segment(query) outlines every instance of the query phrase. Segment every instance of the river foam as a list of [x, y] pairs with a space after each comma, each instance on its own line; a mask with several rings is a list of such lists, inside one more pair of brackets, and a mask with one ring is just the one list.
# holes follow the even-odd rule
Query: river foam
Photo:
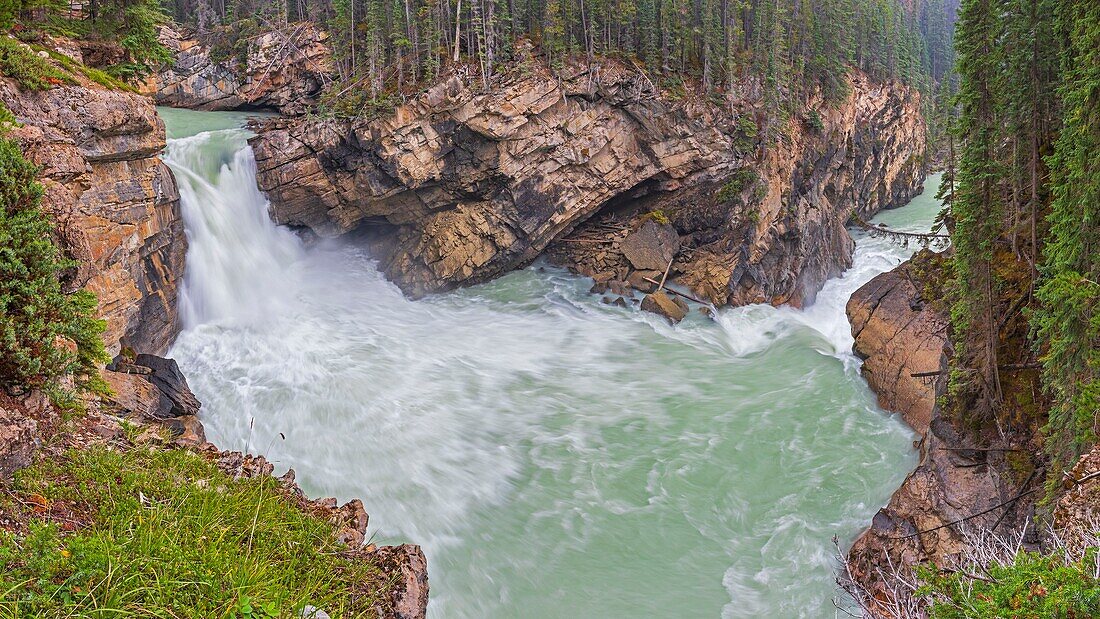
[[[913, 466], [912, 433], [895, 418], [880, 411], [858, 372], [843, 307], [851, 291], [909, 253], [882, 240], [859, 237], [853, 269], [828, 283], [807, 311], [759, 306], [722, 310], [714, 321], [695, 312], [677, 327], [634, 308], [612, 308], [587, 292], [590, 282], [546, 266], [533, 266], [490, 283], [413, 302], [403, 297], [361, 250], [334, 242], [305, 248], [294, 234], [270, 224], [244, 130], [224, 128], [230, 116], [166, 110], [171, 138], [166, 158], [179, 177], [190, 247], [183, 296], [184, 329], [172, 350], [202, 402], [207, 435], [221, 447], [266, 453], [283, 468], [292, 467], [310, 494], [364, 499], [376, 540], [420, 542], [428, 555], [432, 590], [431, 613], [435, 617], [833, 616], [833, 534], [851, 541]], [[884, 216], [903, 228], [927, 228], [936, 206], [926, 195], [917, 204]]]

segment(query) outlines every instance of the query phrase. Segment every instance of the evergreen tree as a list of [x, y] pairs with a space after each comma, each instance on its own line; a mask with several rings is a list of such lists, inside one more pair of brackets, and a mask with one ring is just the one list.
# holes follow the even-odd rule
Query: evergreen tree
[[996, 84], [1000, 71], [997, 43], [998, 19], [993, 9], [995, 0], [964, 0], [954, 46], [958, 55], [961, 85], [958, 97], [960, 108], [957, 130], [962, 141], [962, 149], [956, 172], [956, 187], [951, 207], [955, 226], [952, 237], [956, 249], [955, 266], [959, 295], [952, 313], [953, 340], [956, 350], [952, 388], [957, 395], [967, 391], [978, 396], [975, 401], [994, 406], [1002, 399], [997, 360], [998, 334], [995, 315], [997, 281], [992, 267], [1001, 231], [1003, 212], [1002, 198], [995, 185], [1001, 171], [995, 152], [999, 147], [1001, 133], [995, 113], [998, 104]]
[[1064, 124], [1050, 163], [1054, 201], [1049, 215], [1050, 235], [1044, 251], [1043, 281], [1038, 294], [1040, 305], [1034, 316], [1038, 345], [1043, 352], [1044, 378], [1054, 402], [1045, 431], [1047, 452], [1053, 457], [1054, 474], [1071, 465], [1074, 457], [1096, 442], [1100, 423], [1100, 156], [1100, 46], [1100, 4], [1090, 0], [1068, 0], [1058, 3], [1058, 26], [1069, 37], [1062, 64], [1063, 76], [1059, 94], [1065, 107]]

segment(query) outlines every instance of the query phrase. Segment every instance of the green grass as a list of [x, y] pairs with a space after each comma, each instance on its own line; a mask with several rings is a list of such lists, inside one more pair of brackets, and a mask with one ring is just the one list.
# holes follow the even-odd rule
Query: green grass
[[1045, 555], [1029, 552], [1019, 553], [1012, 564], [991, 566], [976, 577], [958, 572], [945, 574], [928, 571], [921, 574], [926, 584], [917, 593], [931, 596], [934, 601], [929, 614], [932, 619], [983, 619], [991, 617], [1010, 619], [1044, 619], [1051, 618], [1082, 619], [1100, 616], [1100, 581], [1093, 577], [1096, 549], [1092, 549], [1082, 561], [1066, 562], [1059, 554]]
[[7, 36], [0, 35], [0, 75], [14, 79], [23, 88], [29, 90], [44, 90], [61, 83], [72, 84], [76, 82], [71, 75], [59, 69], [16, 40]]
[[235, 618], [296, 617], [306, 603], [324, 609], [334, 617], [374, 616], [374, 607], [384, 604], [391, 583], [379, 569], [363, 558], [353, 558], [335, 541], [333, 525], [299, 509], [279, 491], [273, 478], [231, 480], [203, 456], [184, 450], [152, 450], [139, 447], [123, 452], [100, 446], [69, 452], [63, 457], [40, 462], [18, 473], [11, 492], [0, 495], [1, 511], [28, 519], [31, 524], [19, 533], [0, 532], [0, 618], [125, 617]]
[[66, 55], [50, 49], [34, 46], [35, 51], [41, 50], [46, 52], [54, 60], [60, 64], [70, 73], [74, 74], [79, 73], [91, 81], [112, 90], [123, 90], [131, 92], [137, 92], [133, 87], [116, 77], [102, 70], [87, 66], [78, 62]]
[[14, 114], [0, 100], [0, 137], [2, 137], [12, 128], [20, 126], [20, 124]]

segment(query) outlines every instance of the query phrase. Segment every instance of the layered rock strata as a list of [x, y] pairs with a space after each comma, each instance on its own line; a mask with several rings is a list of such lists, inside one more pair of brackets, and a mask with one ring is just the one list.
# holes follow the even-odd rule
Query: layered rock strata
[[81, 265], [65, 277], [69, 289], [85, 287], [98, 295], [100, 316], [108, 322], [104, 338], [110, 351], [117, 353], [123, 345], [152, 354], [164, 354], [177, 332], [177, 297], [187, 247], [174, 177], [158, 156], [165, 146], [165, 129], [150, 100], [135, 93], [110, 90], [82, 79], [80, 85], [59, 85], [44, 91], [23, 91], [15, 82], [0, 77], [0, 98], [23, 126], [13, 128], [9, 134], [19, 141], [26, 158], [41, 168], [39, 179], [45, 190], [43, 206], [57, 225], [60, 246]]
[[244, 108], [269, 108], [288, 114], [300, 114], [316, 103], [333, 70], [332, 51], [327, 32], [308, 21], [289, 25], [286, 29], [269, 31], [249, 41], [243, 57], [218, 57], [218, 53], [199, 39], [186, 37], [169, 28], [162, 29], [160, 40], [174, 53], [175, 63], [159, 73], [150, 88], [158, 104], [204, 110], [228, 110]]
[[[724, 304], [764, 300], [797, 304], [812, 297], [823, 281], [849, 265], [853, 244], [843, 225], [854, 212], [863, 215], [905, 203], [921, 186], [925, 134], [917, 93], [895, 83], [877, 84], [858, 74], [851, 77], [851, 95], [837, 107], [810, 102], [823, 121], [820, 131], [797, 119], [782, 127], [769, 126], [763, 104], [751, 83], [723, 109], [697, 98], [674, 101], [633, 68], [606, 60], [596, 69], [570, 65], [554, 76], [530, 57], [483, 92], [478, 81], [455, 74], [382, 118], [355, 121], [290, 119], [269, 123], [254, 140], [260, 186], [268, 194], [277, 223], [308, 228], [325, 237], [357, 232], [369, 239], [385, 273], [412, 297], [485, 281], [528, 263], [599, 213], [601, 219], [623, 209], [664, 210], [682, 241], [672, 276], [707, 298]], [[584, 266], [601, 248], [576, 246], [578, 257], [563, 259], [583, 273], [604, 268]], [[626, 260], [618, 247], [602, 256], [609, 261]], [[621, 281], [630, 275], [609, 267]]]
[[[942, 368], [942, 359], [947, 341], [947, 320], [936, 311], [928, 308], [912, 262], [906, 262], [893, 270], [877, 276], [854, 293], [847, 304], [846, 309], [855, 343], [855, 351], [863, 360], [861, 372], [871, 388], [877, 395], [879, 404], [883, 409], [899, 413], [912, 428], [923, 435], [928, 432], [936, 402], [935, 383]], [[919, 258], [931, 257], [926, 253]]]

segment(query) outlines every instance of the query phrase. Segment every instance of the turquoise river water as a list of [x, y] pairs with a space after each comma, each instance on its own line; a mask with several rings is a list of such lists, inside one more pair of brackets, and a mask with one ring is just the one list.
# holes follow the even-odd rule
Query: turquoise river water
[[[251, 449], [297, 471], [299, 483], [313, 496], [362, 497], [376, 543], [421, 543], [429, 559], [431, 617], [485, 618], [502, 617], [835, 617], [835, 534], [848, 545], [914, 466], [913, 433], [895, 416], [881, 411], [861, 376], [842, 307], [860, 284], [901, 262], [912, 250], [856, 233], [855, 264], [846, 274], [827, 283], [814, 305], [803, 311], [762, 305], [722, 310], [714, 321], [695, 312], [677, 327], [636, 309], [607, 306], [587, 291], [592, 282], [553, 268], [530, 267], [483, 285], [418, 301], [406, 300], [361, 250], [336, 242], [305, 248], [294, 234], [271, 224], [240, 114], [162, 110], [170, 137], [166, 158], [178, 176], [189, 246], [181, 307], [184, 329], [172, 351], [201, 401], [208, 438], [224, 449]], [[930, 177], [924, 195], [875, 219], [899, 229], [926, 231], [940, 206], [932, 197], [939, 177]]]

